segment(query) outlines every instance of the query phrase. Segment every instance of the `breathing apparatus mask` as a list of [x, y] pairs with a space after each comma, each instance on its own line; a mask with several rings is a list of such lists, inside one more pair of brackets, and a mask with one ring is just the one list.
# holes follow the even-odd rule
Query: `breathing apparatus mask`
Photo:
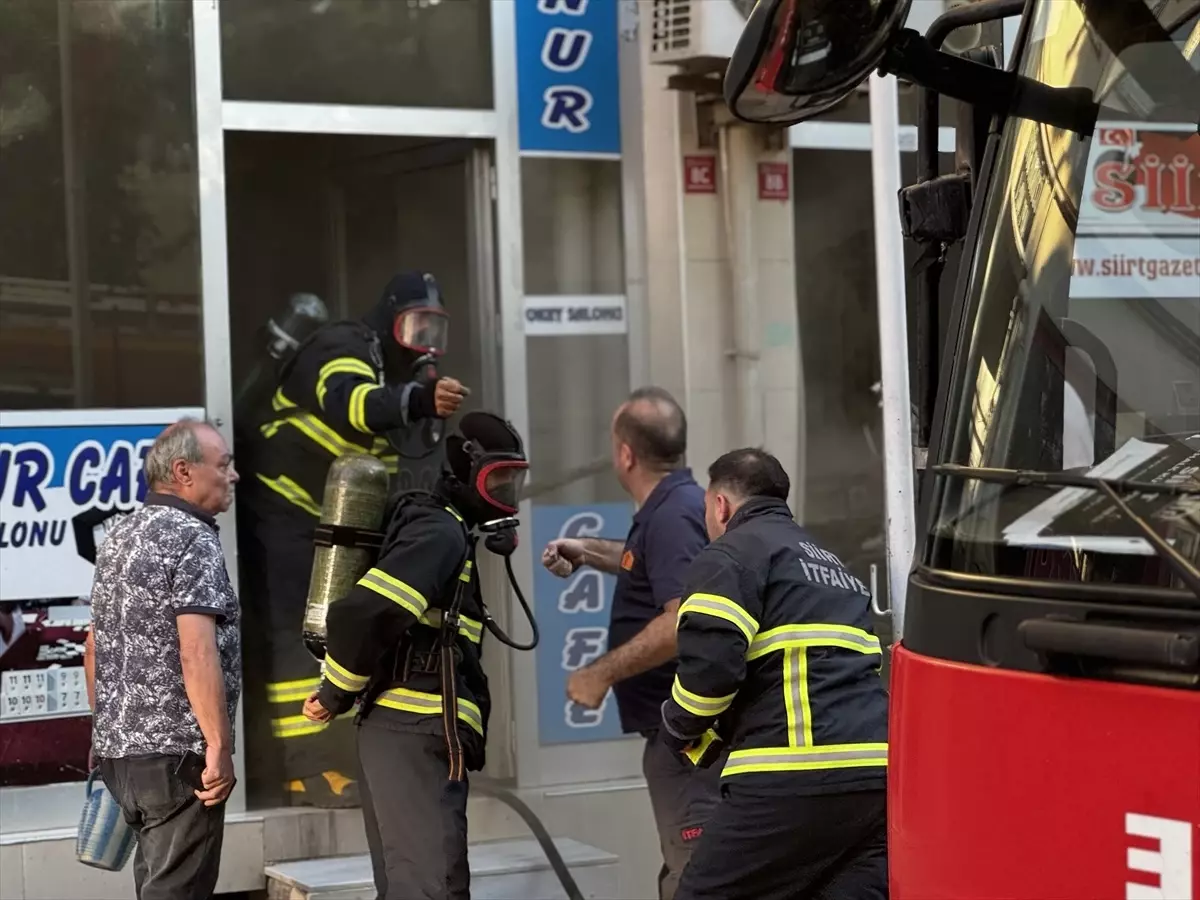
[[533, 650], [539, 639], [538, 626], [513, 572], [511, 557], [518, 545], [518, 509], [528, 470], [522, 439], [510, 423], [490, 413], [472, 412], [463, 417], [457, 433], [446, 439], [446, 459], [440, 488], [470, 526], [482, 536], [484, 547], [490, 552], [502, 557], [510, 584], [530, 624], [532, 638], [528, 644], [517, 643], [501, 630], [490, 616], [485, 614], [484, 625], [498, 640], [517, 650]]
[[[392, 379], [415, 382], [425, 388], [435, 384], [439, 377], [438, 362], [448, 347], [449, 321], [436, 279], [428, 273], [404, 272], [393, 277], [386, 287], [377, 307], [365, 320], [379, 336], [384, 350], [385, 371], [392, 373]], [[425, 459], [438, 449], [445, 435], [445, 424], [439, 419], [428, 419], [415, 427], [399, 428], [387, 433], [386, 437], [401, 458], [414, 460]]]

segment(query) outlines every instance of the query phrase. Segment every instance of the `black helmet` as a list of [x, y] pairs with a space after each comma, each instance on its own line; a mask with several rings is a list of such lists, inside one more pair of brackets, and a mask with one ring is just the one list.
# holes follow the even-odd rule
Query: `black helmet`
[[390, 338], [395, 344], [417, 356], [429, 354], [440, 356], [447, 348], [449, 318], [442, 301], [437, 281], [431, 274], [408, 270], [395, 275], [387, 284], [377, 305], [363, 320], [382, 338]]
[[790, 125], [820, 114], [843, 100], [880, 65], [889, 45], [907, 18], [912, 0], [759, 0], [752, 12], [726, 70], [723, 95], [733, 115], [749, 122]]
[[440, 486], [456, 509], [473, 525], [513, 515], [517, 512], [528, 466], [521, 437], [514, 427], [500, 416], [488, 412], [474, 411], [463, 416], [456, 432], [445, 438], [446, 455]]

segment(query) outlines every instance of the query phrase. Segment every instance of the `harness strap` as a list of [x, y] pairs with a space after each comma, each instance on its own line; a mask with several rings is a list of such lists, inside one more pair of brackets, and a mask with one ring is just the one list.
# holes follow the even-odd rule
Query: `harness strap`
[[342, 546], [346, 547], [368, 549], [378, 551], [382, 546], [384, 534], [378, 531], [349, 526], [330, 524], [319, 524], [314, 531], [314, 545], [324, 547]]

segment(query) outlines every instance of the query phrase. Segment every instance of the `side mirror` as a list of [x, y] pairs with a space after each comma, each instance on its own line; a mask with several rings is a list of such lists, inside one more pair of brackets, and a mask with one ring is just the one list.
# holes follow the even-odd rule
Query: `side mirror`
[[818, 115], [844, 99], [877, 68], [905, 23], [912, 0], [757, 0], [726, 71], [723, 93], [728, 107], [737, 118], [750, 122], [790, 125]]

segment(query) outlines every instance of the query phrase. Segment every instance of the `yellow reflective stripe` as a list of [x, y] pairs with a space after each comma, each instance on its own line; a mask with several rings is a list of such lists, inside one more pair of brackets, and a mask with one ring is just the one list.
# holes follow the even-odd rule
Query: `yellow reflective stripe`
[[366, 687], [370, 676], [357, 675], [338, 663], [327, 653], [325, 657], [323, 669], [325, 678], [329, 680], [332, 684], [342, 690], [352, 693], [358, 693]]
[[272, 735], [277, 738], [294, 738], [314, 734], [324, 730], [328, 723], [310, 721], [302, 715], [293, 716], [271, 719]]
[[289, 417], [286, 421], [306, 436], [321, 446], [336, 457], [348, 452], [363, 452], [363, 448], [344, 439], [312, 413], [299, 413]]
[[315, 392], [319, 406], [324, 410], [324, 399], [328, 389], [327, 380], [337, 374], [353, 374], [362, 376], [370, 379], [372, 383], [377, 383], [378, 377], [374, 369], [367, 363], [353, 357], [338, 357], [324, 364], [319, 371]]
[[465, 563], [463, 568], [458, 577], [461, 582], [469, 583], [471, 579], [471, 575], [473, 568], [473, 563], [468, 559]]
[[866, 654], [881, 654], [881, 646], [878, 638], [862, 629], [849, 626], [822, 624], [789, 625], [777, 627], [758, 633], [752, 642], [746, 657], [748, 662], [772, 652], [786, 650], [790, 648], [825, 647], [836, 647]]
[[788, 726], [788, 736], [789, 746], [809, 746], [813, 745], [811, 707], [809, 698], [807, 653], [806, 648], [792, 648], [784, 650], [783, 669], [783, 687]]
[[391, 600], [407, 610], [416, 618], [420, 619], [428, 607], [428, 601], [421, 593], [405, 583], [376, 568], [372, 568], [356, 583]]
[[[483, 626], [482, 622], [460, 614], [460, 619], [458, 631], [459, 635], [474, 643], [480, 643], [482, 638]], [[428, 609], [420, 619], [420, 623], [433, 628], [440, 629], [442, 622], [442, 611], [438, 609]]]
[[320, 686], [320, 678], [311, 678], [284, 682], [270, 683], [266, 685], [268, 698], [268, 702], [272, 704], [297, 702], [307, 700]]
[[[424, 716], [442, 715], [442, 695], [432, 693], [422, 692], [401, 688], [393, 688], [380, 695], [375, 702], [379, 705], [389, 708]], [[483, 737], [483, 723], [481, 710], [476, 704], [464, 698], [458, 698], [457, 717]]]
[[745, 636], [748, 643], [752, 643], [758, 631], [759, 623], [740, 606], [727, 597], [704, 593], [694, 593], [689, 596], [679, 608], [678, 615], [681, 619], [685, 614], [704, 614], [725, 620], [735, 625]]
[[850, 768], [857, 767], [887, 767], [888, 743], [860, 743], [802, 747], [741, 749], [732, 751], [722, 773], [723, 776], [752, 773]]
[[261, 482], [293, 504], [320, 519], [321, 513], [321, 508], [309, 494], [298, 484], [286, 476], [282, 475], [275, 479], [269, 478], [261, 473], [255, 473]]
[[716, 716], [728, 709], [737, 693], [721, 697], [708, 697], [691, 692], [682, 685], [677, 675], [673, 682], [671, 695], [673, 700], [687, 712], [700, 717], [709, 717]]
[[350, 425], [358, 431], [368, 434], [372, 433], [365, 421], [365, 404], [366, 396], [372, 391], [378, 390], [382, 387], [377, 384], [363, 383], [354, 387], [350, 396], [348, 408], [348, 420]]
[[459, 634], [472, 643], [480, 643], [482, 639], [483, 623], [465, 616], [460, 616]]
[[276, 392], [272, 399], [272, 406], [277, 411], [289, 408], [294, 408], [295, 404], [288, 399], [283, 393], [280, 387]]
[[445, 510], [448, 512], [456, 519], [461, 523], [465, 523], [465, 521], [461, 515], [452, 507], [446, 505]]

